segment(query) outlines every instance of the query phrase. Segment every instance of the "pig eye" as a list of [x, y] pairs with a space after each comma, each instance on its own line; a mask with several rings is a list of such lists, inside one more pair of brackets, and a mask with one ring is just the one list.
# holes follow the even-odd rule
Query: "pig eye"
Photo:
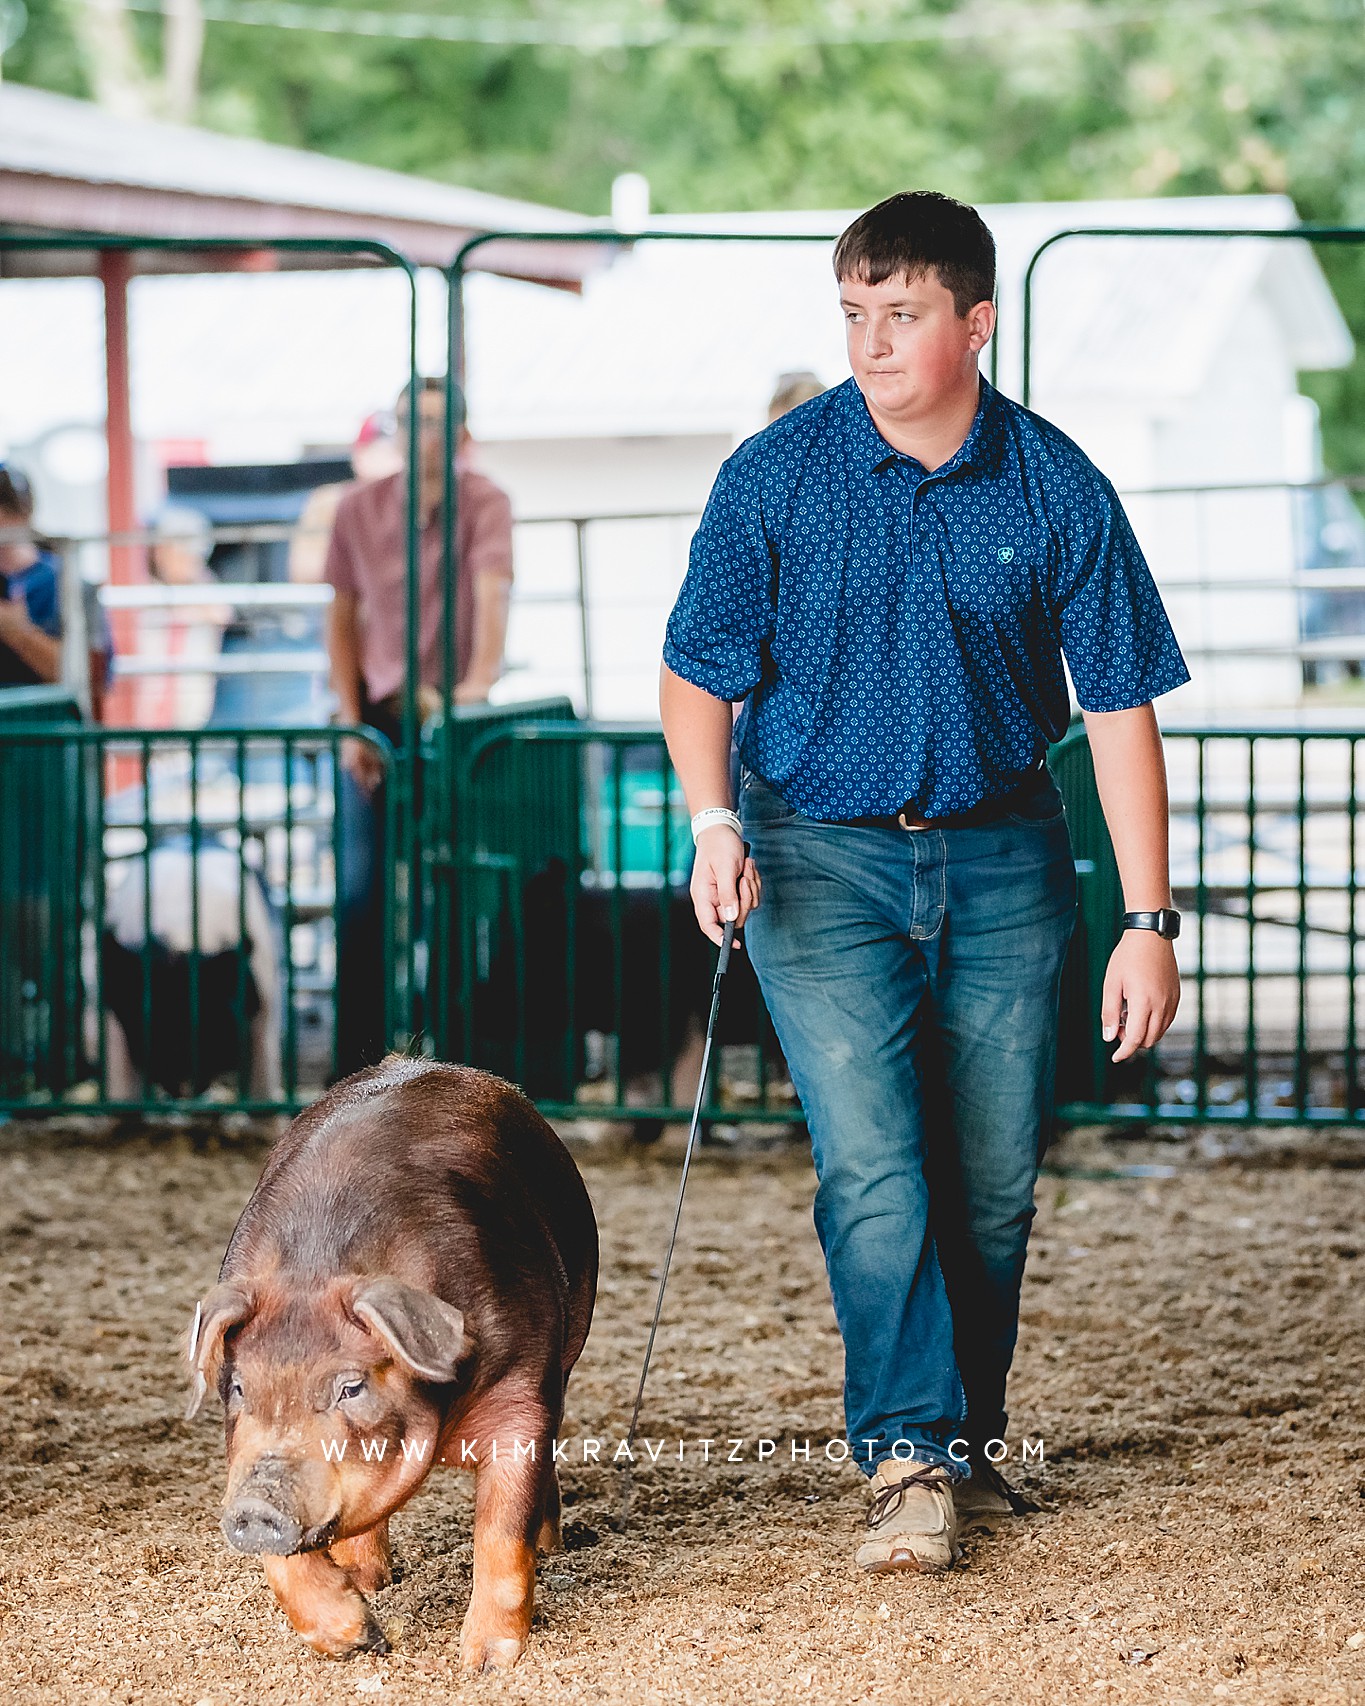
[[336, 1398], [338, 1402], [357, 1398], [364, 1393], [366, 1385], [364, 1378], [360, 1376], [348, 1376], [339, 1381], [336, 1393]]
[[230, 1378], [228, 1385], [228, 1396], [229, 1400], [235, 1399], [240, 1400], [245, 1396], [242, 1384], [238, 1376], [234, 1373]]

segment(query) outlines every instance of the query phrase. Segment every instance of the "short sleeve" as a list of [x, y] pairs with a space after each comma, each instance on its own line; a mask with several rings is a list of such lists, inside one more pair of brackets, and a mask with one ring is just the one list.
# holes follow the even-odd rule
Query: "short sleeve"
[[22, 594], [27, 616], [34, 627], [50, 638], [60, 638], [62, 631], [59, 573], [57, 563], [44, 553], [24, 578], [22, 585]]
[[359, 591], [355, 557], [356, 548], [354, 503], [362, 488], [354, 487], [342, 497], [337, 507], [330, 534], [322, 577], [337, 593], [354, 596]]
[[480, 485], [477, 504], [472, 505], [471, 525], [463, 556], [463, 566], [472, 578], [489, 574], [509, 581], [513, 578], [513, 519], [510, 497], [491, 481], [484, 480]]
[[720, 471], [691, 544], [688, 569], [667, 625], [662, 660], [675, 674], [717, 698], [733, 701], [744, 699], [762, 678], [764, 653], [774, 627], [774, 554], [762, 524], [762, 507], [756, 479], [732, 458]]
[[1155, 582], [1115, 490], [1097, 472], [1088, 488], [1079, 493], [1063, 536], [1063, 559], [1053, 580], [1053, 604], [1063, 650], [1082, 710], [1101, 712], [1135, 708], [1191, 679]]

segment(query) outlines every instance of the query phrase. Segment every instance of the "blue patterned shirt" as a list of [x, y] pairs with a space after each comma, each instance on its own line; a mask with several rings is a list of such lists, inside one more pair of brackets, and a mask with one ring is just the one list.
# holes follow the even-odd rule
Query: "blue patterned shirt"
[[1009, 788], [1067, 728], [1070, 710], [1063, 654], [1083, 709], [1106, 712], [1138, 706], [1190, 679], [1159, 594], [1113, 487], [1066, 434], [994, 389], [983, 376], [975, 422], [957, 454], [932, 473], [882, 439], [853, 378], [802, 405], [741, 445], [721, 468], [692, 543], [689, 568], [667, 626], [663, 657], [671, 671], [718, 698], [747, 701], [734, 732], [742, 760], [805, 815], [829, 820], [892, 812], [911, 801], [925, 817], [961, 811]]

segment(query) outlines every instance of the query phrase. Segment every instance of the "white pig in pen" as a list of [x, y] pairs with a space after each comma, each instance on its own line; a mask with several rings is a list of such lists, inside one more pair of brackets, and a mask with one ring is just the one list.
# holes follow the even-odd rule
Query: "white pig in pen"
[[[236, 850], [207, 840], [195, 857], [188, 842], [176, 841], [153, 848], [147, 873], [141, 856], [122, 861], [123, 873], [106, 897], [104, 934], [100, 945], [108, 1096], [114, 1100], [137, 1100], [153, 1085], [174, 1097], [199, 1096], [223, 1076], [235, 1085], [244, 1066], [250, 1098], [271, 1101], [282, 1097], [280, 950], [268, 900], [258, 873], [242, 863]], [[197, 1023], [191, 1000], [195, 940], [192, 925], [197, 864], [198, 968]], [[148, 890], [151, 904], [150, 943], [145, 921]]]

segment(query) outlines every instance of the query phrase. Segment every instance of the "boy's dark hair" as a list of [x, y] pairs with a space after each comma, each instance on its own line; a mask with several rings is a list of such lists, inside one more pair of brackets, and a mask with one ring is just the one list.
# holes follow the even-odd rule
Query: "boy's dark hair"
[[900, 276], [913, 280], [934, 271], [943, 287], [952, 293], [956, 314], [963, 318], [976, 303], [993, 300], [995, 287], [995, 241], [977, 210], [935, 191], [919, 191], [894, 194], [858, 217], [839, 237], [832, 260], [837, 280], [853, 279], [872, 286]]

